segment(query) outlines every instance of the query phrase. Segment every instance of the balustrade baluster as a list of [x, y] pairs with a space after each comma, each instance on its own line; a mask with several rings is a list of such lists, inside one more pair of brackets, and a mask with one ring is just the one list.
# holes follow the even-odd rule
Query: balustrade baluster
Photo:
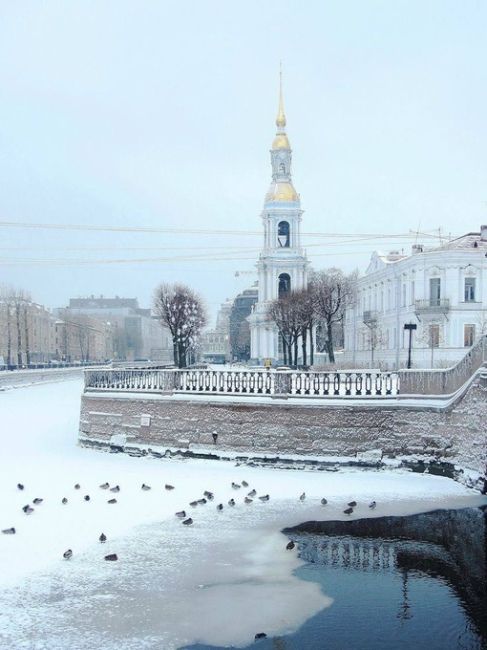
[[365, 394], [367, 395], [371, 395], [372, 393], [372, 378], [371, 373], [365, 373]]
[[339, 373], [334, 373], [333, 380], [333, 389], [334, 395], [339, 395], [340, 393], [341, 378]]

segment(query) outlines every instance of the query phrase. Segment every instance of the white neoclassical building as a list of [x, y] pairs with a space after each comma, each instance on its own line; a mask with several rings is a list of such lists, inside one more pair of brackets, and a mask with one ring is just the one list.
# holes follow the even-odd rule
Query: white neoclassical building
[[459, 361], [480, 336], [487, 333], [487, 226], [482, 226], [480, 232], [472, 232], [430, 250], [421, 245], [414, 245], [410, 256], [394, 252], [387, 254], [374, 253], [364, 276], [359, 279], [356, 304], [346, 312], [344, 361], [351, 364], [377, 366], [392, 369], [407, 366], [409, 342], [409, 331], [403, 327], [409, 324], [417, 325], [412, 334], [412, 367], [446, 367]]
[[264, 207], [261, 215], [264, 227], [264, 244], [257, 263], [258, 273], [258, 301], [248, 319], [251, 335], [251, 357], [254, 363], [262, 363], [267, 359], [277, 361], [280, 357], [280, 342], [276, 326], [269, 319], [267, 313], [270, 302], [290, 291], [298, 290], [307, 287], [307, 273], [308, 263], [305, 252], [301, 247], [300, 232], [302, 213], [299, 195], [293, 186], [291, 174], [292, 151], [286, 132], [286, 119], [284, 111], [281, 82], [278, 114], [276, 120], [277, 131], [271, 149], [272, 180], [265, 198]]

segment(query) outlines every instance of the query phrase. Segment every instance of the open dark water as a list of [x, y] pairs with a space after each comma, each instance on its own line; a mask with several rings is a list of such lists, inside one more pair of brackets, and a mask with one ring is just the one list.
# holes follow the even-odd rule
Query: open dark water
[[[293, 634], [260, 640], [247, 646], [256, 650], [457, 650], [483, 650], [487, 648], [487, 507], [445, 510], [404, 517], [386, 517], [346, 521], [308, 522], [284, 532], [298, 544], [300, 557], [307, 563], [296, 572], [301, 579], [317, 582], [321, 585], [323, 592], [334, 599], [333, 604], [309, 620]], [[190, 650], [216, 650], [215, 646], [193, 645]]]

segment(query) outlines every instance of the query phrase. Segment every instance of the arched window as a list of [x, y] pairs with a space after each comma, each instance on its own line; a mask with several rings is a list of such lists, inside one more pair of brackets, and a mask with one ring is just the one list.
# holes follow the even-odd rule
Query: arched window
[[279, 275], [278, 281], [279, 279], [278, 290], [278, 298], [281, 299], [286, 297], [290, 293], [291, 287], [291, 279], [288, 273], [283, 273]]
[[279, 173], [284, 174], [285, 174], [286, 171], [285, 164], [281, 162], [279, 165]]
[[290, 228], [289, 223], [285, 221], [281, 221], [278, 225], [278, 242], [280, 247], [290, 247]]

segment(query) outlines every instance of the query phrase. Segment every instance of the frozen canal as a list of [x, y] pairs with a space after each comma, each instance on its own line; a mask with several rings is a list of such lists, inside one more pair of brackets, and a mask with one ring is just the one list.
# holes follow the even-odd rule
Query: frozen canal
[[[418, 513], [439, 508], [458, 508], [483, 504], [486, 499], [447, 479], [404, 472], [341, 471], [336, 473], [237, 467], [229, 462], [135, 458], [76, 447], [81, 381], [71, 380], [56, 384], [34, 386], [0, 393], [1, 450], [0, 463], [0, 529], [15, 527], [16, 535], [0, 535], [0, 647], [58, 650], [150, 648], [169, 650], [199, 643], [209, 646], [248, 646], [258, 631], [284, 639], [335, 606], [333, 581], [312, 580], [306, 573], [306, 561], [298, 558], [296, 550], [286, 551], [287, 538], [280, 530], [308, 521], [351, 519], [342, 512], [348, 500], [359, 502], [352, 519]], [[244, 503], [244, 497], [254, 488], [258, 495], [270, 494], [269, 502]], [[184, 526], [173, 514], [183, 508], [194, 520], [193, 526]], [[214, 493], [215, 499], [204, 505], [190, 506], [191, 501], [202, 498], [205, 489]], [[36, 497], [44, 499], [29, 516], [21, 510]], [[120, 493], [110, 493], [98, 487], [105, 482], [120, 486]], [[118, 562], [104, 562], [107, 553], [117, 553]], [[246, 481], [250, 485], [234, 490], [231, 484]], [[366, 505], [376, 499], [378, 508], [371, 512]], [[65, 550], [72, 549], [73, 558], [63, 560]], [[108, 537], [104, 545], [97, 540], [102, 532]], [[321, 497], [329, 499], [326, 507], [320, 504]], [[227, 505], [230, 498], [236, 499], [234, 508]], [[152, 489], [141, 490], [143, 482]]]

